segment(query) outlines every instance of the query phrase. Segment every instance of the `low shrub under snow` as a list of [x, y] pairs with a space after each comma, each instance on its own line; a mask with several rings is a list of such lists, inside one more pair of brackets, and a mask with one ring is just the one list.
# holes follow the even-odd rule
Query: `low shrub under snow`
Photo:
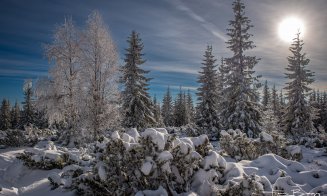
[[286, 144], [285, 139], [281, 136], [277, 134], [269, 134], [265, 132], [261, 132], [258, 138], [247, 138], [246, 134], [237, 129], [235, 130], [231, 129], [227, 131], [221, 131], [220, 146], [228, 155], [237, 160], [247, 159], [248, 160], [253, 160], [257, 158], [262, 155], [269, 153], [273, 153], [281, 156], [285, 158], [296, 160], [301, 160], [302, 156], [301, 148], [298, 146], [287, 147]]

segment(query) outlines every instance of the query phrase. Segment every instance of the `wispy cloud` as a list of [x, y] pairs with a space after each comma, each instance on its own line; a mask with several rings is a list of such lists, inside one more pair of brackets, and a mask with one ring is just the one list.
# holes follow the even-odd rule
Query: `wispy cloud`
[[218, 29], [213, 23], [209, 22], [199, 15], [195, 13], [192, 9], [187, 6], [180, 1], [178, 0], [174, 1], [173, 2], [179, 10], [183, 11], [188, 14], [191, 18], [198, 22], [199, 22], [199, 24], [213, 35], [221, 40], [225, 42], [227, 41], [227, 36], [226, 38], [225, 33]]

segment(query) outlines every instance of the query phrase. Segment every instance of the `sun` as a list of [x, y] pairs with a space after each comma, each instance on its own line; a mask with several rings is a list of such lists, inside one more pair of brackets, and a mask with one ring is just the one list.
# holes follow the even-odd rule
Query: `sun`
[[303, 36], [304, 32], [304, 24], [302, 20], [296, 17], [290, 17], [285, 19], [279, 24], [279, 28], [278, 30], [279, 36], [283, 41], [287, 42], [291, 42], [295, 37], [296, 33], [301, 32], [301, 36]]

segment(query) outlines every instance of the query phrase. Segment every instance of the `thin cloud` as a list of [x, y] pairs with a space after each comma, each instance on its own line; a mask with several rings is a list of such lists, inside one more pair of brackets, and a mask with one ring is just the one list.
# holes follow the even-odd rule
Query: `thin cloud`
[[225, 42], [228, 40], [226, 36], [225, 37], [225, 33], [216, 28], [215, 25], [210, 22], [206, 21], [204, 18], [197, 14], [188, 7], [178, 0], [173, 2], [178, 5], [176, 6], [179, 10], [183, 11], [188, 14], [191, 18], [199, 22], [201, 25], [203, 27], [213, 35], [218, 38], [224, 42]]

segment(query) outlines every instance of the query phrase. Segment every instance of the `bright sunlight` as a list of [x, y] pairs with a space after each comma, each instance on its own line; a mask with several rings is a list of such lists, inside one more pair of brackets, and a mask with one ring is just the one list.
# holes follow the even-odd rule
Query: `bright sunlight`
[[297, 32], [301, 32], [301, 36], [303, 36], [304, 32], [304, 24], [302, 20], [298, 18], [294, 17], [290, 17], [285, 19], [279, 24], [279, 28], [278, 30], [279, 36], [283, 41], [287, 42], [291, 42], [295, 36]]

